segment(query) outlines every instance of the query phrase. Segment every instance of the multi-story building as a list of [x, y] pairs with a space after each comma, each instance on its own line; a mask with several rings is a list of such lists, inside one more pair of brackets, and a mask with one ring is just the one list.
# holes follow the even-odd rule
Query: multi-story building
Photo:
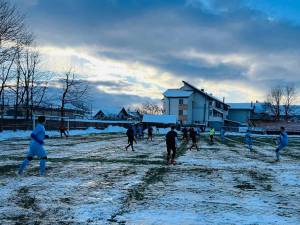
[[224, 120], [227, 118], [228, 112], [228, 106], [229, 105], [218, 99], [211, 94], [206, 93], [203, 89], [199, 89], [188, 83], [183, 80], [183, 86], [178, 89], [169, 89], [163, 93], [164, 97], [163, 101], [164, 113], [168, 115], [176, 115], [178, 119], [178, 123], [185, 125], [200, 125], [212, 127], [218, 129], [224, 124]]

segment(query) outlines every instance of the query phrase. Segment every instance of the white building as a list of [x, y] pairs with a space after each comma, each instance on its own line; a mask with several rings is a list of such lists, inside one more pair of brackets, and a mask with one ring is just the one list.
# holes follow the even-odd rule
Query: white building
[[224, 120], [227, 118], [228, 112], [228, 105], [223, 102], [210, 94], [206, 93], [203, 89], [200, 90], [187, 82], [183, 81], [183, 86], [178, 89], [169, 89], [163, 93], [164, 97], [163, 102], [164, 111], [166, 115], [176, 115], [179, 123], [189, 125], [193, 124], [197, 124], [212, 127], [219, 129], [224, 124]]

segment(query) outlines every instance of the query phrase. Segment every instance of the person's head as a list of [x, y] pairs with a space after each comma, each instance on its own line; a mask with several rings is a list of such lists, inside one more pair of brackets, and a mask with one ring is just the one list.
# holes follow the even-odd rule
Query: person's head
[[285, 127], [281, 126], [280, 129], [281, 132], [284, 132], [285, 131]]
[[171, 130], [174, 130], [175, 128], [175, 126], [171, 126]]
[[41, 124], [45, 123], [46, 119], [45, 116], [39, 116], [38, 119], [38, 123], [43, 123]]

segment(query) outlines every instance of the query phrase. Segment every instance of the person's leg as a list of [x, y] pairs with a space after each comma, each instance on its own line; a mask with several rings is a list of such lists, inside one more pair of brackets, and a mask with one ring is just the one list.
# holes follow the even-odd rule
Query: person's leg
[[176, 149], [175, 145], [172, 149], [172, 161], [174, 162], [176, 155]]
[[45, 176], [46, 163], [47, 157], [48, 156], [45, 156], [41, 158], [40, 163], [40, 174], [41, 176]]
[[134, 151], [133, 142], [133, 140], [130, 140], [130, 144], [132, 151]]
[[28, 155], [24, 161], [22, 163], [19, 169], [18, 173], [19, 175], [23, 175], [24, 171], [29, 164], [29, 162], [34, 158], [32, 156]]
[[171, 149], [168, 145], [167, 148], [167, 162], [171, 161], [170, 160], [171, 153]]
[[46, 151], [44, 150], [43, 146], [40, 146], [37, 150], [37, 154], [40, 159], [40, 174], [41, 176], [45, 176], [46, 163], [47, 157]]

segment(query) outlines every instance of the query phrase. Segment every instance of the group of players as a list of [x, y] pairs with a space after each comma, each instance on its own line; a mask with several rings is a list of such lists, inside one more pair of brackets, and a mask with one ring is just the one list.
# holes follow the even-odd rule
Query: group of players
[[[44, 139], [49, 137], [45, 133], [45, 116], [38, 116], [38, 123], [31, 134], [31, 140], [28, 153], [25, 159], [22, 163], [19, 169], [18, 174], [23, 175], [25, 169], [34, 156], [38, 156], [40, 159], [40, 175], [45, 175], [45, 171], [47, 155], [44, 146]], [[167, 159], [167, 164], [176, 164], [175, 159], [176, 155], [178, 134], [175, 130], [175, 126], [172, 126], [170, 131], [166, 135]], [[188, 149], [196, 148], [196, 150], [199, 150], [197, 143], [197, 135], [200, 135], [201, 129], [196, 127], [196, 131], [193, 127], [189, 128], [190, 129], [184, 128], [182, 130], [182, 141], [188, 143], [190, 138], [192, 141], [192, 145]], [[134, 150], [133, 142], [137, 143], [136, 142], [136, 138], [143, 138], [143, 132], [144, 130], [142, 126], [138, 126], [138, 133], [135, 126], [130, 126], [127, 131], [126, 134], [128, 138], [128, 145], [124, 148], [127, 150], [130, 146], [133, 152]], [[284, 127], [280, 127], [280, 134], [278, 138], [278, 146], [275, 151], [276, 153], [276, 159], [278, 162], [280, 158], [280, 151], [288, 145], [288, 136], [286, 132]], [[252, 145], [253, 142], [250, 130], [248, 130], [245, 136], [245, 142], [248, 146], [249, 150], [251, 151], [253, 150]], [[150, 125], [147, 129], [148, 133], [147, 141], [152, 141], [153, 137], [153, 129]], [[214, 143], [214, 139], [215, 131], [212, 127], [209, 132], [210, 142], [212, 144]], [[220, 132], [221, 140], [222, 144], [224, 144], [225, 134], [225, 130], [223, 127]]]

